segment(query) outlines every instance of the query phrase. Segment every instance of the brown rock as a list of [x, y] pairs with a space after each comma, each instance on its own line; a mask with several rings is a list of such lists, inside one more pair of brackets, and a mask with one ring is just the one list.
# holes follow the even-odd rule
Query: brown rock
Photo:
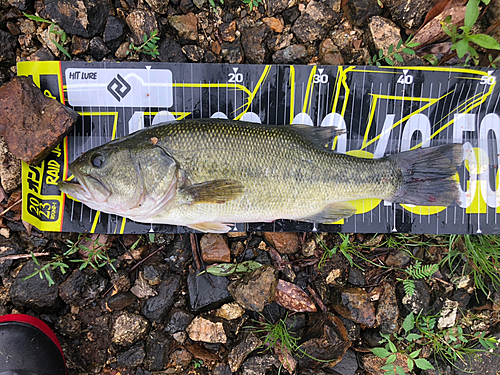
[[236, 38], [235, 34], [236, 30], [236, 23], [237, 22], [233, 21], [229, 23], [224, 23], [219, 26], [219, 35], [222, 40], [228, 42], [233, 42]]
[[59, 144], [70, 130], [78, 117], [77, 113], [55, 100], [44, 96], [29, 77], [18, 77], [0, 88], [0, 106], [2, 113], [0, 120], [0, 133], [5, 139], [11, 153], [29, 164], [36, 164], [45, 158], [55, 146]]
[[398, 331], [398, 323], [399, 313], [398, 304], [396, 298], [395, 290], [395, 286], [388, 283], [384, 283], [383, 287], [384, 287], [382, 294], [380, 298], [376, 316], [376, 321], [380, 328], [381, 333], [390, 334]]
[[139, 45], [143, 43], [143, 35], [146, 34], [148, 38], [153, 30], [158, 30], [158, 25], [155, 17], [153, 12], [142, 10], [135, 10], [126, 17], [126, 22], [130, 29], [132, 34], [132, 40], [134, 44]]
[[367, 292], [361, 288], [331, 288], [334, 292], [333, 303], [333, 307], [338, 314], [346, 318], [369, 327], [373, 327], [375, 324], [375, 310]]
[[350, 345], [350, 343], [346, 329], [340, 318], [330, 313], [310, 314], [310, 324], [302, 339], [303, 341], [301, 348], [306, 355], [300, 356], [299, 363], [300, 367], [313, 369], [320, 366], [324, 365], [324, 362], [328, 362], [328, 367], [331, 368], [341, 361]]
[[247, 62], [253, 64], [263, 64], [266, 58], [268, 53], [265, 41], [268, 36], [271, 32], [271, 30], [266, 24], [261, 24], [250, 27], [243, 32], [241, 40], [243, 51], [244, 49], [246, 60]]
[[21, 161], [12, 154], [9, 150], [7, 146], [3, 137], [0, 137], [0, 177], [2, 186], [5, 192], [9, 193], [13, 191], [20, 185], [21, 181]]
[[150, 6], [153, 11], [160, 14], [164, 14], [167, 13], [168, 8], [169, 0], [146, 0], [147, 2]]
[[89, 44], [90, 44], [89, 40], [78, 36], [77, 35], [73, 35], [72, 39], [71, 50], [71, 54], [74, 55], [78, 55], [87, 52], [89, 48]]
[[274, 299], [278, 282], [278, 271], [269, 265], [264, 265], [246, 276], [242, 279], [232, 282], [228, 287], [228, 289], [235, 301], [243, 307], [254, 311], [261, 312], [263, 311], [265, 305], [271, 303]]
[[213, 53], [217, 55], [220, 54], [220, 53], [222, 49], [220, 43], [217, 41], [213, 41], [210, 46]]
[[115, 53], [115, 57], [119, 59], [124, 59], [128, 56], [127, 55], [129, 48], [130, 43], [128, 42], [123, 42], [118, 48]]
[[260, 346], [262, 345], [262, 341], [255, 336], [253, 332], [249, 332], [244, 338], [241, 342], [232, 349], [228, 356], [228, 361], [230, 368], [233, 373], [237, 372], [249, 354]]
[[267, 17], [261, 20], [274, 31], [278, 33], [280, 33], [282, 32], [284, 27], [282, 22], [278, 19], [274, 17]]
[[319, 63], [322, 65], [344, 65], [344, 60], [339, 50], [330, 38], [326, 38], [320, 45], [319, 48]]
[[200, 241], [200, 246], [203, 260], [208, 263], [225, 262], [225, 263], [230, 262], [231, 258], [230, 250], [223, 236], [219, 234], [211, 233], [203, 235]]
[[200, 341], [210, 343], [226, 343], [227, 339], [223, 326], [222, 322], [213, 322], [201, 316], [199, 316], [194, 319], [186, 329], [188, 336], [194, 341]]
[[28, 61], [51, 61], [55, 60], [55, 58], [51, 51], [45, 46], [42, 47], [35, 52], [30, 55], [25, 59]]
[[296, 253], [299, 249], [300, 243], [297, 233], [287, 232], [265, 232], [264, 237], [269, 244], [273, 247], [281, 254], [292, 254]]
[[193, 13], [189, 13], [185, 15], [178, 15], [170, 16], [169, 19], [170, 25], [178, 32], [180, 44], [188, 44], [197, 41], [198, 37], [198, 25], [197, 27], [198, 19]]

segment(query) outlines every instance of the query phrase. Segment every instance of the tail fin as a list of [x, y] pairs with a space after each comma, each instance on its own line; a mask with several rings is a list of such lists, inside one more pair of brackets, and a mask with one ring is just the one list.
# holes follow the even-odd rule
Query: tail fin
[[421, 148], [388, 156], [387, 158], [397, 164], [401, 169], [403, 181], [399, 189], [390, 200], [395, 203], [412, 204], [426, 206], [447, 206], [454, 202], [459, 200], [459, 183], [454, 177], [457, 172], [457, 167], [461, 164], [463, 151], [461, 144], [448, 144], [446, 145], [428, 148]]

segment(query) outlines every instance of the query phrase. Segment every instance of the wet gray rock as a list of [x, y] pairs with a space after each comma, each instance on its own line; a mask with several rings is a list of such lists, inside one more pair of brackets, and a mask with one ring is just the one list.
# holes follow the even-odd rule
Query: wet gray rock
[[324, 37], [330, 27], [340, 20], [341, 16], [325, 3], [319, 1], [313, 0], [307, 6], [298, 19], [297, 19], [292, 27], [292, 31], [300, 42], [304, 43], [308, 43]]
[[103, 32], [107, 18], [111, 10], [109, 1], [103, 0], [84, 0], [80, 1], [66, 0], [45, 0], [45, 9], [51, 20], [59, 24], [64, 31], [69, 34], [74, 34], [86, 38], [90, 38]]
[[143, 273], [144, 279], [147, 280], [150, 285], [155, 285], [159, 284], [161, 276], [160, 272], [156, 266], [152, 265], [146, 265], [144, 268]]
[[87, 268], [82, 271], [78, 269], [74, 270], [72, 274], [67, 278], [65, 282], [60, 285], [59, 290], [59, 295], [67, 305], [73, 305], [82, 307], [93, 302], [98, 298], [105, 287], [107, 282], [97, 271], [91, 268]]
[[180, 44], [189, 44], [195, 42], [197, 42], [198, 38], [198, 25], [197, 27], [198, 19], [193, 13], [189, 13], [185, 15], [178, 15], [170, 16], [169, 19], [170, 26], [178, 33]]
[[136, 45], [140, 45], [144, 43], [143, 36], [146, 35], [149, 39], [151, 32], [158, 29], [158, 25], [154, 13], [146, 10], [137, 9], [130, 13], [126, 18], [126, 22], [131, 32], [132, 36], [132, 42]]
[[366, 284], [364, 272], [360, 270], [357, 268], [353, 267], [349, 270], [348, 283], [349, 283], [355, 286], [363, 286]]
[[403, 305], [410, 313], [412, 310], [415, 315], [420, 314], [427, 315], [429, 311], [430, 295], [430, 291], [427, 284], [424, 280], [415, 280], [415, 286], [416, 288], [414, 294], [410, 297], [407, 295], [404, 296], [402, 300]]
[[400, 0], [388, 0], [384, 2], [384, 6], [390, 11], [391, 17], [394, 21], [406, 29], [418, 28], [423, 22], [426, 15], [433, 5], [432, 2], [424, 1]]
[[235, 301], [243, 307], [250, 310], [258, 312], [262, 312], [265, 305], [270, 304], [274, 299], [278, 282], [278, 271], [269, 265], [264, 265], [249, 274], [248, 274], [243, 278], [232, 282], [228, 287], [228, 289]]
[[[158, 48], [159, 54], [159, 59], [164, 62], [187, 62], [189, 61], [183, 52], [180, 45], [173, 39], [168, 37], [165, 37], [160, 40]], [[187, 238], [189, 236], [182, 236]]]
[[147, 2], [155, 13], [163, 14], [167, 13], [168, 8], [169, 0], [146, 0]]
[[376, 320], [381, 332], [385, 334], [390, 334], [398, 331], [398, 326], [399, 310], [395, 292], [395, 286], [388, 283], [383, 284], [384, 289], [380, 297], [379, 303], [376, 315]]
[[[171, 270], [180, 273], [184, 272], [186, 265], [189, 261], [192, 255], [191, 248], [190, 240], [188, 235], [181, 236], [177, 235], [178, 236], [173, 237], [169, 243], [165, 245], [166, 247], [164, 251], [166, 255], [164, 259], [167, 264]], [[169, 40], [173, 42], [170, 46], [170, 51], [173, 52], [177, 49], [181, 55], [184, 60], [182, 61], [187, 61], [185, 57], [182, 52], [180, 45], [171, 39]], [[160, 49], [164, 46], [161, 44]], [[160, 56], [162, 56], [160, 51]], [[168, 47], [164, 47], [165, 49]]]
[[197, 11], [197, 8], [194, 3], [193, 0], [180, 0], [179, 9], [185, 14], [186, 14]]
[[358, 363], [355, 350], [348, 349], [341, 361], [334, 366], [333, 369], [335, 372], [341, 375], [355, 375], [358, 368]]
[[[56, 283], [50, 286], [48, 284], [47, 280], [35, 276], [23, 281], [22, 279], [34, 273], [38, 267], [31, 261], [29, 261], [23, 266], [10, 287], [9, 292], [11, 302], [18, 307], [25, 307], [34, 309], [51, 310], [58, 306], [58, 287], [56, 275], [49, 266], [49, 271], [52, 278]], [[41, 262], [41, 267], [45, 264]]]
[[141, 311], [143, 315], [149, 319], [158, 323], [162, 323], [164, 319], [174, 304], [176, 294], [180, 285], [180, 276], [176, 275], [170, 275], [159, 286], [157, 295], [148, 299], [143, 305]]
[[280, 368], [281, 364], [277, 358], [277, 357], [273, 355], [268, 354], [266, 355], [252, 357], [246, 360], [243, 364], [241, 373], [244, 375], [260, 375], [264, 374], [268, 371], [273, 367]]
[[[457, 365], [456, 372], [457, 375], [476, 374], [490, 375], [497, 374], [500, 367], [500, 349], [497, 345], [497, 348], [492, 352], [487, 351], [485, 352], [478, 353], [478, 355], [472, 358], [465, 357], [465, 363], [459, 360], [455, 361], [455, 365]], [[474, 347], [477, 349], [483, 349], [482, 344], [478, 344]], [[500, 340], [500, 334], [497, 333], [493, 336], [498, 340]]]
[[263, 24], [258, 24], [249, 28], [242, 33], [241, 43], [245, 54], [246, 62], [253, 64], [263, 64], [266, 59], [269, 52], [267, 50], [265, 41], [271, 32], [271, 29], [267, 25]]
[[344, 9], [345, 12], [348, 17], [355, 25], [360, 27], [365, 25], [370, 17], [379, 15], [382, 11], [381, 7], [378, 5], [377, 0], [347, 0]]
[[[23, 251], [22, 247], [18, 244], [18, 240], [17, 236], [12, 236], [8, 239], [0, 235], [0, 258], [8, 255], [21, 254]], [[14, 260], [4, 260], [0, 262], [0, 278], [5, 278], [8, 274], [11, 266]]]
[[164, 332], [160, 330], [156, 329], [151, 332], [148, 336], [146, 342], [146, 358], [144, 363], [147, 368], [151, 371], [159, 371], [163, 369], [168, 362], [168, 357], [170, 350], [172, 346], [172, 339]]
[[293, 24], [300, 15], [301, 14], [298, 8], [298, 6], [294, 6], [294, 7], [289, 8], [282, 12], [283, 19], [285, 24]]
[[232, 372], [237, 372], [249, 354], [261, 345], [262, 345], [262, 341], [258, 338], [251, 332], [244, 336], [241, 342], [234, 347], [231, 351], [228, 356], [228, 363]]
[[240, 40], [237, 40], [231, 43], [222, 43], [221, 48], [222, 48], [221, 53], [223, 57], [225, 62], [232, 64], [238, 64], [242, 63], [244, 58]]
[[205, 54], [205, 50], [202, 48], [195, 45], [187, 45], [182, 47], [183, 52], [190, 61], [197, 62], [201, 62], [203, 59]]
[[8, 0], [9, 3], [14, 7], [18, 8], [23, 11], [27, 10], [29, 6], [30, 6], [33, 4], [33, 0]]
[[124, 312], [115, 317], [112, 326], [112, 335], [111, 339], [113, 343], [120, 345], [128, 345], [136, 342], [141, 339], [144, 339], [149, 325], [148, 321], [142, 316], [126, 312]]
[[98, 316], [92, 321], [84, 335], [80, 337], [80, 342], [78, 346], [76, 346], [77, 356], [76, 361], [83, 362], [83, 366], [87, 368], [99, 368], [104, 365], [107, 357], [108, 350], [111, 344], [109, 329], [109, 316]]
[[375, 324], [375, 310], [368, 294], [364, 289], [358, 288], [332, 288], [332, 305], [337, 313], [346, 318], [369, 327], [373, 327]]
[[90, 42], [89, 47], [89, 51], [92, 56], [98, 61], [102, 60], [110, 51], [109, 49], [104, 42], [102, 38], [98, 37], [94, 37]]
[[361, 332], [360, 324], [356, 323], [349, 319], [342, 317], [340, 317], [341, 320], [347, 332], [348, 337], [349, 341], [353, 342], [359, 340]]
[[116, 50], [123, 41], [125, 36], [124, 31], [125, 33], [125, 24], [122, 20], [118, 18], [113, 16], [109, 16], [107, 20], [105, 29], [104, 31], [103, 40], [106, 44], [108, 48], [112, 50]]
[[17, 38], [13, 35], [4, 31], [0, 30], [0, 62], [13, 60], [15, 57], [15, 49], [17, 42]]
[[172, 334], [179, 332], [184, 331], [193, 319], [194, 315], [186, 311], [179, 309], [172, 309], [168, 315], [165, 325], [165, 332]]
[[199, 311], [215, 309], [221, 306], [225, 303], [231, 301], [231, 295], [228, 290], [229, 280], [225, 277], [221, 277], [205, 274], [198, 275], [195, 271], [191, 269], [187, 279], [190, 305], [191, 310], [195, 312]]
[[107, 303], [107, 306], [112, 310], [121, 310], [133, 304], [137, 299], [137, 297], [132, 293], [128, 291], [124, 292], [120, 292], [110, 297]]
[[307, 354], [298, 359], [298, 363], [301, 367], [314, 369], [325, 364], [312, 358], [329, 361], [327, 366], [331, 368], [341, 361], [350, 345], [346, 330], [340, 318], [330, 313], [325, 314], [321, 313], [319, 314], [310, 315], [309, 322], [309, 326], [301, 341], [302, 341], [301, 347]]
[[118, 353], [117, 358], [117, 363], [119, 367], [136, 367], [142, 364], [146, 355], [144, 348], [144, 342], [140, 341], [129, 349], [123, 352]]

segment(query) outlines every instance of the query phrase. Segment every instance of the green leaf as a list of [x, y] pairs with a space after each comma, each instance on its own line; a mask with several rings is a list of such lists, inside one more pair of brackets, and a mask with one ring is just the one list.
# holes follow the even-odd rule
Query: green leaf
[[394, 48], [393, 44], [392, 43], [389, 47], [388, 52], [390, 55], [392, 53]]
[[389, 341], [388, 344], [389, 347], [391, 352], [393, 353], [397, 353], [397, 349], [395, 345], [392, 341]]
[[254, 261], [244, 261], [244, 262], [237, 264], [236, 267], [235, 272], [238, 273], [249, 273], [261, 267], [263, 265], [259, 263]]
[[150, 243], [154, 243], [155, 239], [155, 235], [154, 233], [150, 233], [148, 234], [149, 240]]
[[418, 334], [411, 333], [409, 334], [408, 334], [406, 338], [409, 342], [420, 339], [421, 337], [422, 339], [422, 335]]
[[405, 46], [409, 48], [414, 48], [420, 45], [422, 43], [416, 42], [411, 42], [413, 43], [409, 43]]
[[409, 357], [414, 359], [414, 358], [418, 357], [418, 356], [420, 353], [422, 349], [418, 349], [411, 353], [410, 353]]
[[384, 53], [383, 49], [380, 49], [378, 53], [380, 59], [381, 58], [382, 58], [384, 54]]
[[391, 66], [395, 65], [394, 64], [393, 60], [391, 58], [387, 57], [384, 58], [386, 59], [384, 59], [387, 64]]
[[403, 322], [402, 326], [406, 333], [412, 330], [415, 326], [415, 320], [413, 312], [411, 312], [411, 313], [407, 315]]
[[35, 15], [30, 15], [23, 12], [24, 16], [25, 16], [30, 19], [38, 22], [53, 23], [52, 21], [47, 20]]
[[473, 27], [479, 15], [479, 1], [481, 0], [469, 0], [467, 4], [465, 15], [464, 24], [465, 27], [470, 31]]
[[407, 364], [410, 372], [411, 371], [412, 371], [414, 366], [414, 362], [412, 358], [407, 358]]
[[387, 357], [386, 364], [390, 364], [394, 362], [395, 362], [396, 358], [397, 358], [397, 354], [393, 353], [395, 354], [391, 354], [388, 358]]
[[148, 39], [147, 34], [145, 34], [144, 33], [143, 38], [144, 43], [146, 43]]
[[400, 39], [397, 45], [397, 49], [398, 51], [401, 47], [403, 43], [403, 41], [404, 40]]
[[394, 58], [398, 61], [402, 63], [403, 62], [403, 58], [402, 57], [399, 53], [395, 53], [394, 56]]
[[430, 362], [423, 358], [418, 358], [420, 359], [415, 359], [415, 364], [419, 369], [424, 370], [429, 370], [434, 369], [433, 365]]
[[400, 375], [405, 375], [404, 369], [400, 366], [396, 366], [395, 369], [397, 374]]
[[468, 44], [467, 40], [463, 39], [459, 41], [451, 46], [451, 50], [456, 49], [457, 54], [459, 58], [462, 58], [466, 53], [468, 48]]
[[471, 41], [480, 46], [487, 49], [493, 49], [500, 50], [500, 44], [492, 37], [488, 35], [482, 34], [478, 34], [474, 35], [470, 35], [469, 38]]
[[410, 55], [414, 55], [417, 53], [412, 49], [408, 48], [404, 48], [403, 47], [402, 52], [406, 53]]
[[371, 349], [370, 349], [373, 354], [380, 358], [384, 358], [388, 357], [391, 353], [387, 350], [383, 348], [373, 348]]

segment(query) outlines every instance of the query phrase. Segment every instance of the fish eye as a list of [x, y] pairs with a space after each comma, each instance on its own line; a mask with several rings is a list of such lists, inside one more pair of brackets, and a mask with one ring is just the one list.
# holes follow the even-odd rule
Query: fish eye
[[104, 161], [104, 156], [101, 154], [97, 154], [92, 157], [91, 162], [94, 167], [99, 168], [103, 165]]

